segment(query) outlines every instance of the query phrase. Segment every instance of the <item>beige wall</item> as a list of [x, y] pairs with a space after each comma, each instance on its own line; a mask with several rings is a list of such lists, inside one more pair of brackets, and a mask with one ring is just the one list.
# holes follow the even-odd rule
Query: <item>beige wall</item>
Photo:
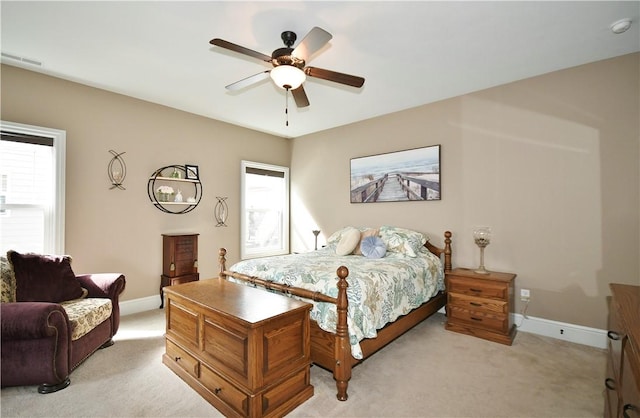
[[[202, 278], [217, 275], [217, 255], [219, 246], [228, 246], [231, 254], [229, 260], [234, 262], [239, 256], [239, 218], [240, 160], [245, 159], [281, 165], [290, 165], [290, 141], [109, 92], [3, 65], [1, 69], [2, 120], [65, 130], [67, 139], [66, 184], [66, 252], [74, 257], [73, 267], [76, 272], [120, 271], [127, 275], [127, 287], [121, 300], [129, 300], [157, 294], [162, 266], [162, 232], [199, 232], [199, 268]], [[147, 181], [155, 169], [168, 165], [186, 163], [198, 165], [203, 187], [203, 197], [199, 206], [190, 213], [179, 215], [166, 214], [153, 207], [147, 195]], [[123, 190], [109, 190], [107, 166], [111, 158], [110, 149], [122, 153], [128, 169]], [[227, 227], [216, 227], [213, 212], [217, 196], [227, 196], [230, 213]]]
[[[635, 54], [542, 76], [292, 140], [278, 138], [157, 105], [8, 66], [2, 66], [2, 120], [67, 130], [67, 252], [73, 255], [75, 271], [124, 271], [129, 282], [123, 301], [156, 294], [161, 270], [161, 232], [200, 232], [200, 270], [203, 278], [217, 274], [217, 247], [228, 246], [232, 263], [239, 255], [239, 160], [244, 159], [291, 166], [292, 192], [292, 244], [295, 251], [314, 247], [312, 229], [321, 229], [320, 246], [331, 232], [345, 225], [398, 225], [426, 232], [440, 245], [446, 228], [454, 232], [454, 265], [476, 267], [479, 256], [470, 234], [475, 225], [490, 225], [495, 234], [484, 261], [489, 269], [517, 272], [517, 288], [531, 288], [530, 316], [606, 329], [606, 301], [608, 282], [640, 283], [640, 151], [639, 140], [640, 54]], [[442, 144], [442, 201], [365, 204], [349, 204], [349, 158], [431, 145]], [[199, 207], [187, 215], [167, 215], [153, 208], [146, 195], [147, 178], [157, 167], [176, 163], [199, 164], [205, 194]], [[126, 152], [127, 174], [124, 191], [109, 189], [106, 167], [111, 157], [109, 149]], [[212, 215], [216, 196], [229, 196], [229, 228], [216, 228]]]
[[[639, 53], [569, 69], [295, 139], [292, 156], [292, 245], [299, 250], [313, 247], [312, 229], [321, 229], [320, 244], [334, 231], [345, 225], [374, 226], [389, 224], [427, 232], [437, 244], [442, 244], [442, 232], [448, 229], [454, 233], [454, 266], [477, 267], [480, 252], [471, 239], [473, 226], [484, 225], [493, 227], [493, 239], [485, 253], [485, 264], [490, 269], [517, 273], [517, 295], [520, 288], [530, 288], [532, 299], [526, 312], [532, 316], [604, 329], [606, 325], [608, 282], [640, 284], [640, 158]], [[349, 204], [349, 158], [426, 146], [441, 143], [442, 201], [363, 204]], [[518, 299], [517, 310], [524, 308]]]

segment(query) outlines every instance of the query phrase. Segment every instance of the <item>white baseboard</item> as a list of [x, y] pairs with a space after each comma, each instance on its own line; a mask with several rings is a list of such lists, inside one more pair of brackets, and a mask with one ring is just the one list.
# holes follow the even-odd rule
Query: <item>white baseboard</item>
[[607, 331], [599, 329], [533, 317], [529, 316], [525, 317], [520, 314], [515, 314], [514, 319], [519, 331], [537, 334], [575, 343], [581, 344], [603, 349], [607, 349]]
[[160, 299], [158, 295], [154, 295], [156, 296], [152, 296], [131, 300], [123, 301], [119, 303], [120, 311], [121, 316], [124, 316], [142, 312], [149, 311], [154, 309], [158, 309], [160, 305]]
[[[536, 334], [553, 338], [603, 349], [607, 349], [607, 331], [573, 324], [566, 323], [529, 316], [525, 317], [520, 314], [514, 314], [513, 319], [518, 328], [518, 331]], [[445, 310], [443, 306], [438, 312], [444, 314]]]

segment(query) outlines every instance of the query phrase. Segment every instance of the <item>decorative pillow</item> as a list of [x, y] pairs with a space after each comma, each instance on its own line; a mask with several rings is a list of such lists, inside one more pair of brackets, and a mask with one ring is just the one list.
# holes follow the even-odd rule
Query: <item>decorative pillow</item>
[[376, 228], [376, 229], [369, 228], [362, 231], [361, 230], [360, 240], [358, 244], [353, 252], [353, 254], [358, 255], [363, 255], [363, 253], [361, 250], [362, 241], [367, 237], [374, 236], [378, 236], [379, 231], [380, 230]]
[[386, 253], [386, 246], [382, 240], [382, 239], [376, 236], [368, 236], [363, 239], [360, 244], [361, 249], [362, 253], [365, 257], [375, 259], [384, 257]]
[[337, 246], [335, 251], [337, 255], [348, 255], [352, 253], [358, 244], [360, 240], [360, 231], [355, 228], [351, 228], [351, 229], [343, 233], [341, 238]]
[[34, 301], [58, 303], [81, 298], [85, 293], [71, 268], [71, 257], [67, 256], [47, 255], [41, 255], [32, 253], [22, 254], [11, 250], [6, 253], [15, 273], [16, 287], [16, 302]]
[[382, 226], [380, 229], [380, 236], [385, 243], [389, 252], [395, 252], [403, 254], [410, 257], [417, 257], [417, 255], [428, 239], [424, 234], [414, 231], [402, 228], [387, 226]]
[[0, 301], [3, 303], [7, 303], [16, 302], [16, 289], [15, 276], [10, 264], [8, 260], [5, 256], [0, 256], [0, 284], [1, 294]]
[[350, 230], [354, 228], [350, 226], [347, 226], [335, 232], [328, 238], [327, 239], [327, 244], [339, 243], [344, 233], [349, 231]]

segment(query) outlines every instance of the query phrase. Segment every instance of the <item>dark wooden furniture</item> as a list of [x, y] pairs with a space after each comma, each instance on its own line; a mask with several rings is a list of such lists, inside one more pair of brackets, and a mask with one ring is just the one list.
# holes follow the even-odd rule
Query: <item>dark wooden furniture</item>
[[163, 266], [160, 285], [160, 295], [161, 301], [160, 308], [162, 309], [164, 305], [163, 290], [165, 286], [175, 285], [199, 280], [198, 265], [198, 234], [184, 234], [176, 233], [174, 234], [162, 234], [163, 240]]
[[509, 273], [491, 272], [487, 274], [479, 274], [470, 269], [456, 268], [446, 274], [447, 302], [447, 320], [445, 329], [478, 337], [503, 344], [511, 345], [516, 334], [516, 327], [513, 322], [514, 302], [514, 282], [516, 275]]
[[607, 366], [605, 384], [605, 417], [640, 417], [640, 286], [617, 284], [610, 284], [612, 295], [609, 305], [608, 332], [608, 347]]
[[[318, 302], [335, 303], [337, 312], [337, 324], [335, 333], [328, 332], [320, 328], [315, 321], [311, 321], [311, 362], [333, 372], [336, 383], [338, 400], [344, 401], [348, 399], [347, 390], [353, 367], [361, 362], [405, 332], [443, 307], [446, 302], [446, 295], [441, 292], [424, 304], [379, 330], [376, 338], [362, 340], [360, 344], [363, 354], [363, 360], [355, 359], [351, 354], [347, 321], [348, 302], [347, 295], [348, 284], [346, 280], [349, 273], [347, 267], [342, 266], [337, 269], [338, 283], [337, 281], [338, 293], [336, 298], [301, 288], [283, 285], [269, 281], [226, 270], [226, 250], [222, 247], [219, 252], [220, 278], [232, 277], [241, 280], [273, 290]], [[451, 259], [452, 255], [451, 240], [452, 233], [447, 230], [444, 234], [444, 248], [439, 248], [428, 242], [424, 246], [434, 254], [444, 259], [444, 271], [451, 271]]]
[[314, 394], [310, 381], [310, 341], [309, 314], [312, 304], [217, 278], [165, 288], [167, 305], [166, 314], [166, 352], [163, 356], [163, 362], [210, 403], [227, 417], [280, 417], [290, 412]]

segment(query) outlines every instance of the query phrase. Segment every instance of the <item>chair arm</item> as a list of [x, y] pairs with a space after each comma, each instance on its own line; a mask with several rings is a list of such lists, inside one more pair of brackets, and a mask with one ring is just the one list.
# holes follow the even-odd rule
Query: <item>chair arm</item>
[[117, 302], [119, 296], [124, 290], [126, 282], [125, 276], [119, 273], [97, 273], [93, 274], [84, 274], [76, 275], [77, 280], [81, 283], [82, 287], [86, 288], [89, 291], [87, 297], [94, 298], [110, 298], [114, 303]]
[[67, 335], [68, 331], [68, 317], [61, 305], [55, 303], [43, 302], [15, 302], [13, 303], [4, 303], [0, 304], [1, 330], [1, 336], [2, 340], [23, 340], [43, 338], [59, 335]]
[[93, 298], [107, 298], [111, 299], [113, 312], [111, 317], [112, 325], [112, 335], [115, 335], [119, 327], [120, 318], [119, 301], [119, 295], [124, 291], [126, 283], [125, 276], [119, 273], [97, 273], [93, 274], [81, 274], [76, 276], [81, 285], [88, 290], [88, 297]]

